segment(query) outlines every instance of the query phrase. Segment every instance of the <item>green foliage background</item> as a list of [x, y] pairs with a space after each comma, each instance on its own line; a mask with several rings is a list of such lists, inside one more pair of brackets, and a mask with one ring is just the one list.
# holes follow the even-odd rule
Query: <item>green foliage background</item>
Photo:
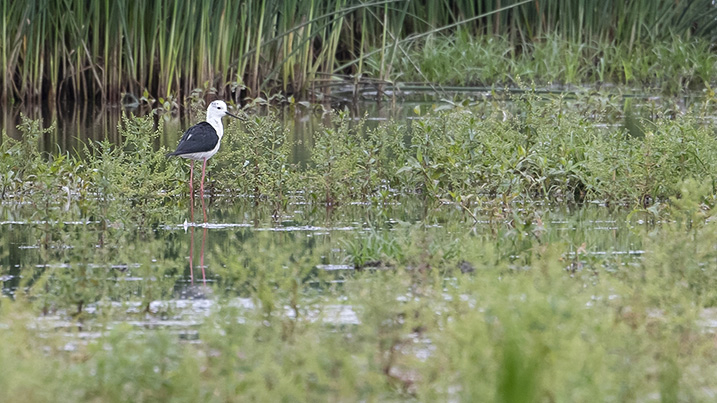
[[[544, 82], [589, 82], [646, 83], [675, 90], [684, 82], [713, 83], [715, 65], [711, 44], [717, 36], [717, 9], [711, 0], [676, 1], [672, 0], [611, 1], [585, 0], [460, 1], [348, 0], [335, 1], [215, 0], [201, 2], [165, 0], [143, 1], [30, 0], [1, 2], [2, 26], [0, 33], [0, 68], [2, 101], [29, 101], [67, 99], [119, 102], [124, 97], [124, 102], [182, 102], [185, 97], [212, 92], [223, 98], [261, 97], [264, 93], [280, 92], [301, 97], [316, 96], [332, 84], [328, 76], [357, 86], [408, 80], [441, 84], [460, 83], [505, 84], [519, 76]], [[452, 65], [441, 67], [436, 55], [446, 61], [468, 64], [468, 79], [457, 79]], [[687, 70], [676, 76], [658, 71], [663, 63], [681, 63]]]

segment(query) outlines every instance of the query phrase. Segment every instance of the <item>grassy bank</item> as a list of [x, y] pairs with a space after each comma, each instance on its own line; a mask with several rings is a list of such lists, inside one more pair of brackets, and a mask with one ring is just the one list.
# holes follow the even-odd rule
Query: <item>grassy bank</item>
[[[410, 79], [445, 84], [457, 80], [429, 67], [436, 64], [435, 54], [448, 54], [457, 64], [469, 64], [471, 78], [463, 81], [502, 85], [508, 76], [524, 75], [539, 82], [644, 82], [674, 91], [692, 82], [697, 85], [712, 81], [715, 59], [706, 68], [704, 63], [714, 52], [708, 45], [715, 38], [717, 9], [710, 0], [677, 2], [670, 0], [617, 1], [569, 0], [500, 2], [496, 1], [418, 2], [390, 0], [367, 2], [339, 1], [211, 1], [198, 5], [188, 1], [156, 1], [149, 7], [129, 1], [44, 1], [3, 2], [0, 50], [3, 101], [32, 101], [64, 99], [117, 102], [127, 93], [123, 101], [184, 103], [185, 98], [201, 98], [210, 93], [237, 100], [281, 92], [302, 98], [317, 95], [336, 78], [344, 78], [348, 85], [403, 80], [405, 72]], [[658, 71], [665, 61], [687, 66], [676, 76]], [[502, 62], [521, 68], [493, 71], [483, 63]], [[653, 48], [665, 48], [657, 54], [650, 54]], [[468, 61], [480, 57], [478, 64]]]

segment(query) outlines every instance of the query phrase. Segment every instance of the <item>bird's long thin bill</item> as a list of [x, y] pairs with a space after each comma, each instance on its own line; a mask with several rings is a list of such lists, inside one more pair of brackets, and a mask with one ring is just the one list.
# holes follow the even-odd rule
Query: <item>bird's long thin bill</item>
[[236, 115], [226, 112], [226, 115], [242, 120], [243, 120], [243, 119]]

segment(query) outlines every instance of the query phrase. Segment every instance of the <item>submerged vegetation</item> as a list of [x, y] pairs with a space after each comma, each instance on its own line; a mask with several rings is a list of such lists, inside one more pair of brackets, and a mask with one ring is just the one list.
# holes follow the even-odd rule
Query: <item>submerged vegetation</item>
[[2, 100], [34, 101], [63, 99], [136, 102], [157, 102], [163, 107], [182, 104], [185, 98], [203, 98], [208, 92], [238, 102], [246, 96], [256, 98], [279, 92], [303, 98], [330, 94], [332, 85], [379, 86], [407, 80], [440, 84], [466, 83], [493, 86], [515, 83], [518, 78], [544, 83], [641, 83], [674, 92], [689, 84], [695, 86], [713, 85], [715, 74], [714, 40], [717, 34], [717, 9], [711, 0], [676, 1], [672, 0], [610, 1], [587, 0], [513, 1], [428, 1], [378, 0], [366, 2], [346, 1], [207, 1], [200, 4], [189, 1], [155, 1], [151, 7], [131, 1], [90, 2], [75, 0], [2, 2], [1, 52]]
[[[709, 400], [715, 394], [717, 294], [715, 170], [717, 142], [712, 122], [716, 103], [712, 94], [688, 107], [652, 101], [640, 104], [592, 91], [574, 96], [528, 93], [508, 99], [491, 98], [434, 110], [417, 110], [418, 119], [374, 124], [339, 110], [314, 135], [307, 162], [294, 163], [289, 133], [272, 114], [229, 123], [221, 152], [210, 161], [210, 223], [188, 223], [187, 164], [165, 157], [166, 149], [151, 147], [158, 134], [151, 118], [127, 116], [120, 123], [123, 144], [91, 143], [81, 155], [40, 153], [37, 138], [49, 129], [27, 118], [20, 125], [22, 140], [3, 139], [0, 149], [1, 194], [0, 271], [0, 401], [59, 401], [186, 401], [287, 400], [550, 401]], [[209, 286], [189, 286], [185, 266], [198, 244]], [[624, 124], [612, 124], [614, 116], [623, 116]]]

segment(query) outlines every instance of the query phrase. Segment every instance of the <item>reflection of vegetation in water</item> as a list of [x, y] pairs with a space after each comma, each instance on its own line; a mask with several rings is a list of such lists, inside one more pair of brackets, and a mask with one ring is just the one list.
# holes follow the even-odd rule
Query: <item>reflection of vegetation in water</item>
[[[126, 273], [109, 268], [107, 263], [124, 257], [94, 256], [79, 227], [67, 241], [76, 247], [49, 259], [70, 261], [69, 267], [48, 269], [25, 291], [17, 290], [14, 303], [7, 297], [0, 298], [0, 395], [4, 401], [30, 395], [32, 401], [87, 400], [122, 401], [130, 388], [134, 397], [146, 399], [233, 400], [238, 398], [327, 400], [386, 399], [518, 401], [547, 395], [560, 400], [623, 400], [658, 393], [704, 400], [714, 386], [714, 334], [705, 331], [702, 320], [712, 320], [715, 293], [714, 252], [717, 232], [710, 221], [715, 212], [709, 187], [688, 181], [681, 185], [682, 198], [660, 212], [664, 223], [650, 229], [596, 207], [568, 217], [533, 206], [527, 208], [542, 216], [543, 229], [525, 238], [508, 223], [472, 231], [453, 216], [435, 213], [425, 218], [445, 223], [443, 227], [402, 224], [382, 235], [330, 230], [327, 235], [261, 231], [255, 229], [225, 230], [226, 238], [215, 243], [209, 270], [218, 278], [214, 307], [200, 323], [192, 322], [180, 340], [170, 329], [143, 329], [126, 323], [162, 324], [162, 317], [172, 318], [177, 312], [173, 306], [143, 312], [145, 293], [155, 300], [167, 298], [177, 277], [161, 268], [182, 264], [179, 258], [162, 251], [173, 230], [127, 253], [132, 264]], [[383, 250], [393, 251], [385, 266], [338, 272], [319, 271], [314, 267], [338, 245], [389, 243]], [[76, 328], [34, 317], [43, 307], [54, 306], [48, 313], [72, 313], [78, 292], [93, 299]], [[630, 245], [646, 249], [643, 258], [600, 252], [600, 243], [620, 248]], [[90, 283], [82, 263], [83, 256], [100, 263]], [[597, 227], [609, 217], [617, 219], [608, 232]], [[588, 245], [582, 255], [573, 253], [582, 242]], [[252, 302], [237, 304], [236, 296], [247, 298]], [[118, 240], [118, 251], [131, 249]], [[126, 239], [133, 231], [117, 229]], [[577, 258], [581, 269], [571, 270]]]
[[211, 221], [246, 225], [208, 228], [206, 259], [212, 294], [206, 302], [212, 308], [187, 315], [178, 296], [186, 281], [189, 240], [179, 225], [187, 216], [186, 165], [150, 147], [156, 135], [148, 118], [123, 119], [123, 145], [94, 144], [83, 158], [42, 155], [35, 146], [41, 126], [26, 119], [24, 141], [4, 139], [0, 153], [3, 190], [0, 233], [0, 401], [123, 401], [130, 391], [135, 400], [233, 401], [318, 400], [521, 401], [624, 401], [659, 395], [706, 401], [715, 387], [714, 335], [709, 332], [717, 299], [715, 205], [713, 167], [717, 154], [714, 133], [703, 121], [713, 108], [712, 99], [671, 119], [661, 110], [645, 120], [637, 109], [630, 124], [640, 126], [645, 136], [630, 135], [624, 127], [603, 124], [616, 107], [598, 94], [541, 101], [528, 93], [509, 107], [496, 101], [423, 115], [412, 123], [389, 122], [370, 129], [342, 114], [317, 133], [309, 166], [289, 164], [289, 141], [274, 119], [253, 117], [246, 125], [230, 124], [223, 150], [213, 160]]

